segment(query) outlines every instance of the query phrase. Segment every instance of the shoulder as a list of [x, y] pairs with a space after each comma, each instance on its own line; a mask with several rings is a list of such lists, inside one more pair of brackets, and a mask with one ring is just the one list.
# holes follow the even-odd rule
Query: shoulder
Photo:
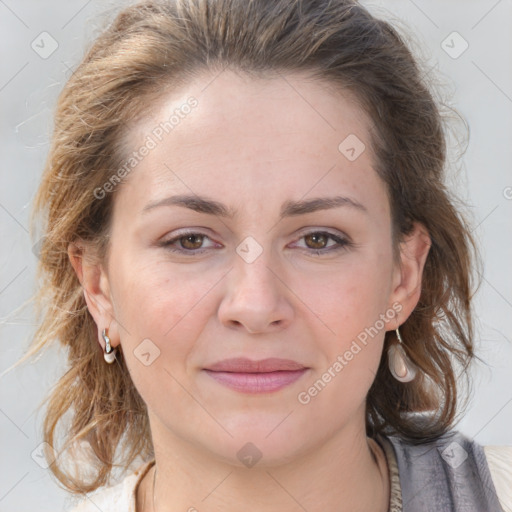
[[504, 510], [512, 512], [512, 446], [482, 446], [474, 440], [458, 431], [450, 431], [435, 439], [422, 442], [410, 442], [394, 436], [385, 436], [391, 442], [398, 464], [402, 489], [406, 488], [411, 495], [424, 495], [424, 501], [431, 500], [433, 496], [445, 495], [447, 500], [474, 500], [470, 503], [495, 503], [489, 510], [498, 510], [496, 499]]
[[396, 453], [408, 459], [415, 458], [420, 458], [425, 459], [429, 458], [438, 460], [454, 469], [461, 465], [469, 458], [476, 459], [480, 462], [484, 462], [489, 457], [498, 457], [503, 461], [507, 461], [512, 447], [505, 446], [501, 447], [488, 447], [482, 446], [476, 441], [459, 431], [452, 430], [434, 439], [428, 439], [421, 441], [411, 441], [405, 440], [397, 436], [382, 436], [392, 443]]
[[137, 470], [125, 477], [122, 481], [115, 485], [110, 487], [106, 487], [87, 495], [72, 508], [69, 512], [98, 512], [98, 510], [102, 510], [110, 512], [135, 512], [135, 503], [137, 486], [154, 463], [154, 460], [143, 464]]

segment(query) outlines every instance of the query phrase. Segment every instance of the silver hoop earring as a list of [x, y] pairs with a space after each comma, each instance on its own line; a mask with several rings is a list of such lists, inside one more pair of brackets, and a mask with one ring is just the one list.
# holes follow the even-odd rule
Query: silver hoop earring
[[117, 350], [111, 346], [110, 339], [107, 334], [107, 330], [103, 328], [102, 335], [102, 336], [105, 342], [104, 358], [105, 360], [108, 364], [112, 364], [114, 362], [116, 355]]
[[397, 327], [396, 331], [398, 343], [392, 343], [388, 350], [388, 360], [389, 370], [395, 379], [401, 382], [411, 382], [415, 377], [418, 370], [415, 364], [410, 360], [405, 351], [400, 333]]

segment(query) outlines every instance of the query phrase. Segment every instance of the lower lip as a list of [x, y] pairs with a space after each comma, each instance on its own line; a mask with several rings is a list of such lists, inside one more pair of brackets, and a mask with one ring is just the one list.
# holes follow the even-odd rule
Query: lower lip
[[247, 373], [225, 372], [219, 372], [208, 370], [204, 371], [218, 382], [230, 388], [240, 392], [251, 393], [263, 393], [277, 391], [291, 384], [296, 381], [306, 373], [306, 369], [291, 371], [279, 371], [263, 373]]

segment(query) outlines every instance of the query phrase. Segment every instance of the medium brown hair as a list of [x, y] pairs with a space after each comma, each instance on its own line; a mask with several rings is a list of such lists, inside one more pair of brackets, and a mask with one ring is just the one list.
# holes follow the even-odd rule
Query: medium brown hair
[[378, 19], [353, 0], [170, 0], [147, 1], [125, 8], [97, 38], [61, 92], [56, 106], [54, 131], [44, 173], [34, 203], [32, 220], [44, 218], [44, 236], [40, 244], [38, 305], [42, 320], [34, 336], [32, 354], [58, 339], [68, 350], [69, 367], [49, 397], [44, 426], [44, 440], [56, 448], [57, 428], [68, 412], [70, 417], [61, 452], [83, 445], [87, 447], [89, 477], [66, 469], [60, 458], [50, 467], [61, 483], [72, 492], [89, 492], [108, 482], [113, 466], [128, 467], [138, 455], [147, 460], [153, 452], [146, 408], [130, 377], [121, 351], [114, 365], [105, 364], [97, 338], [97, 327], [85, 304], [83, 289], [68, 258], [68, 243], [82, 239], [97, 248], [98, 262], [107, 257], [112, 207], [116, 191], [99, 200], [93, 192], [104, 185], [126, 159], [126, 128], [163, 94], [206, 70], [218, 72], [228, 67], [258, 77], [302, 71], [339, 90], [351, 92], [371, 120], [371, 149], [375, 155], [376, 171], [387, 187], [392, 219], [394, 252], [398, 254], [400, 239], [411, 231], [413, 221], [421, 222], [428, 230], [432, 243], [424, 268], [420, 302], [400, 329], [408, 355], [420, 369], [421, 376], [407, 385], [394, 380], [386, 366], [386, 349], [395, 339], [394, 330], [386, 333], [382, 360], [367, 399], [367, 426], [369, 434], [392, 433], [420, 442], [440, 435], [452, 426], [457, 412], [457, 367], [465, 374], [474, 351], [471, 306], [473, 280], [472, 269], [478, 253], [467, 222], [444, 183], [446, 160], [446, 130], [439, 102], [435, 100], [425, 77], [400, 34], [387, 22]]

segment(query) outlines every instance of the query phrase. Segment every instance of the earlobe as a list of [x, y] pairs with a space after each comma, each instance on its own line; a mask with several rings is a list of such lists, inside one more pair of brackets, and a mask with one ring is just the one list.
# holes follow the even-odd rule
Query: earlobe
[[425, 226], [418, 222], [414, 222], [414, 229], [410, 234], [406, 235], [400, 245], [400, 265], [396, 267], [396, 276], [391, 302], [396, 301], [401, 302], [403, 310], [401, 315], [405, 320], [415, 308], [420, 298], [423, 271], [431, 245], [431, 239]]
[[98, 339], [103, 348], [104, 341], [101, 335], [104, 328], [111, 328], [110, 335], [112, 346], [116, 346], [120, 342], [113, 333], [118, 331], [113, 325], [114, 321], [113, 308], [109, 291], [108, 280], [100, 263], [93, 258], [88, 256], [86, 244], [74, 243], [70, 243], [68, 247], [68, 255], [71, 263], [82, 286], [85, 300], [90, 313], [93, 317], [98, 329]]

